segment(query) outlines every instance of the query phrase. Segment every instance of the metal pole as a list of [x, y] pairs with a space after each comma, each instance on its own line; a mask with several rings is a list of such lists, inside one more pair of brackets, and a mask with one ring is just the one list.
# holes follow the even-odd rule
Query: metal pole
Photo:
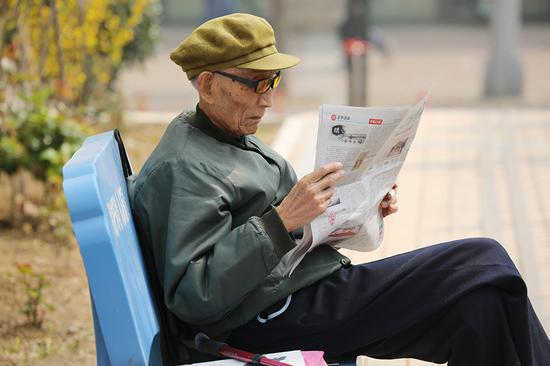
[[521, 0], [493, 0], [491, 11], [491, 39], [492, 43], [491, 52], [486, 68], [485, 97], [518, 96], [522, 94], [523, 88], [523, 81], [521, 65], [517, 55], [517, 51], [521, 27]]
[[[357, 46], [352, 46], [351, 48], [348, 72], [348, 104], [354, 106], [365, 106], [367, 103], [367, 57], [365, 43], [361, 44], [357, 42]], [[352, 30], [350, 35], [355, 38], [361, 41], [366, 42], [368, 38], [368, 24], [369, 0], [350, 0], [348, 7], [348, 21]]]
[[[362, 49], [357, 52], [352, 52], [350, 58], [350, 66], [348, 75], [349, 79], [348, 83], [349, 97], [349, 105], [354, 106], [365, 106], [367, 98], [367, 64], [366, 53]], [[362, 48], [361, 46], [357, 48]]]

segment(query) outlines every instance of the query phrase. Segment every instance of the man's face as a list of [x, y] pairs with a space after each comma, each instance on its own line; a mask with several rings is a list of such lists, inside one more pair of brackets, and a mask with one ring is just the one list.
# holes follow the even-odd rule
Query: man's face
[[[213, 73], [212, 105], [208, 115], [217, 126], [233, 136], [240, 136], [254, 134], [257, 130], [259, 124], [267, 108], [271, 107], [272, 101], [273, 90], [271, 89], [262, 94], [256, 93], [254, 89], [249, 86], [219, 74]], [[239, 77], [255, 80], [259, 80], [274, 77], [276, 71], [264, 71], [247, 69], [229, 68], [223, 71]]]

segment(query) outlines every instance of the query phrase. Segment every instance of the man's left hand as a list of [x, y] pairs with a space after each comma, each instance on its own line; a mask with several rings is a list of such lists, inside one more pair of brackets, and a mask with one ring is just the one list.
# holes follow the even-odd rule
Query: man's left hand
[[386, 195], [380, 204], [380, 208], [382, 209], [382, 213], [383, 217], [385, 217], [398, 211], [397, 200], [397, 184], [394, 184], [392, 188]]

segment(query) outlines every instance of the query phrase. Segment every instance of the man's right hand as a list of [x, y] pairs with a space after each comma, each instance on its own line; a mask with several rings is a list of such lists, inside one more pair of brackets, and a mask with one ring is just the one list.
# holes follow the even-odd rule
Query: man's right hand
[[288, 232], [292, 231], [309, 223], [314, 219], [325, 211], [329, 205], [334, 191], [333, 185], [344, 173], [342, 164], [338, 162], [334, 162], [323, 166], [302, 178], [291, 190], [278, 207], [276, 207], [277, 212]]

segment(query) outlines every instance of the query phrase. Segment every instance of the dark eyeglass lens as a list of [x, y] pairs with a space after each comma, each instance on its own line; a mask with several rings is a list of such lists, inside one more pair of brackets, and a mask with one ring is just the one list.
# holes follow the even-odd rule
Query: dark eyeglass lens
[[266, 79], [259, 81], [256, 88], [256, 92], [262, 94], [260, 93], [265, 93], [269, 88], [271, 83], [271, 79]]
[[261, 80], [258, 84], [256, 88], [256, 92], [262, 94], [260, 93], [264, 93], [268, 91], [270, 87], [274, 89], [278, 86], [280, 79], [280, 74], [276, 74], [273, 78]]

